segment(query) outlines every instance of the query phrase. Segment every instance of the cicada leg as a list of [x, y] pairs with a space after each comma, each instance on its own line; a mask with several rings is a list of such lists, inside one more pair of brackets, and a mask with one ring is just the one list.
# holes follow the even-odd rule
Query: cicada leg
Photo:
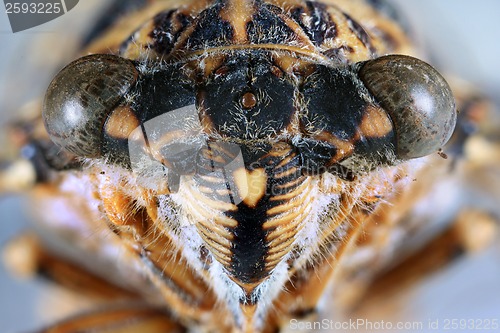
[[[402, 248], [401, 253], [392, 264], [384, 269], [367, 291], [353, 316], [361, 317], [388, 318], [409, 301], [411, 293], [428, 278], [452, 264], [491, 247], [497, 241], [500, 234], [499, 230], [500, 212], [497, 205], [500, 195], [498, 191], [500, 180], [496, 171], [500, 165], [500, 148], [499, 139], [494, 128], [495, 110], [490, 102], [483, 96], [474, 92], [470, 87], [455, 86], [459, 116], [457, 128], [450, 142], [441, 155], [449, 160], [444, 190], [434, 196], [430, 195], [428, 202], [420, 207], [431, 210], [416, 217], [420, 224], [425, 224], [430, 218], [441, 219], [441, 224], [433, 227], [434, 234], [416, 233], [418, 237], [409, 238], [407, 248]], [[410, 219], [416, 216], [406, 216]], [[428, 204], [435, 200], [433, 205]]]
[[454, 262], [458, 261], [469, 255], [479, 252], [492, 245], [494, 241], [499, 235], [497, 220], [492, 216], [482, 211], [474, 210], [464, 210], [458, 215], [456, 220], [445, 230], [419, 250], [400, 262], [377, 278], [367, 291], [362, 304], [355, 310], [358, 317], [366, 317], [367, 313], [373, 316], [386, 315], [395, 311], [399, 305], [404, 303], [416, 286], [422, 283], [428, 278]]
[[[232, 324], [218, 319], [230, 317], [217, 302], [213, 292], [204, 281], [208, 272], [195, 272], [181, 256], [179, 244], [174, 243], [158, 218], [157, 206], [153, 195], [143, 194], [146, 202], [138, 203], [123, 191], [120, 182], [110, 178], [108, 183], [99, 188], [84, 186], [90, 182], [86, 177], [107, 177], [106, 174], [97, 173], [90, 176], [77, 171], [82, 167], [82, 162], [69, 153], [62, 152], [49, 141], [43, 129], [39, 131], [40, 117], [11, 126], [17, 146], [28, 148], [30, 154], [19, 158], [31, 176], [29, 184], [30, 208], [35, 214], [34, 219], [42, 237], [30, 235], [23, 236], [12, 242], [7, 251], [7, 262], [14, 263], [14, 270], [26, 273], [40, 273], [67, 288], [79, 291], [79, 295], [96, 295], [105, 301], [120, 299], [141, 299], [171, 310], [179, 321], [194, 326], [212, 327], [222, 332]], [[9, 186], [8, 190], [23, 191], [22, 187]], [[205, 322], [211, 317], [214, 322]], [[67, 168], [75, 172], [64, 172]], [[219, 316], [213, 314], [219, 312]]]
[[37, 333], [66, 333], [83, 332], [106, 333], [132, 333], [136, 332], [149, 333], [169, 333], [186, 332], [187, 330], [173, 320], [169, 314], [164, 311], [145, 305], [130, 304], [117, 307], [106, 308], [102, 310], [79, 315], [63, 321], [44, 329], [37, 331]]
[[42, 240], [33, 232], [28, 232], [18, 236], [7, 243], [3, 250], [3, 261], [7, 266], [17, 277], [28, 278], [39, 276], [62, 287], [88, 297], [110, 301], [114, 301], [122, 299], [138, 299], [139, 295], [132, 291], [114, 284], [93, 273], [86, 269], [51, 251], [42, 244]]
[[499, 191], [500, 179], [496, 171], [500, 165], [500, 141], [496, 132], [499, 122], [494, 119], [499, 116], [492, 105], [486, 98], [464, 84], [453, 87], [457, 96], [459, 115], [457, 128], [448, 146], [445, 150], [447, 157], [451, 160], [449, 174], [455, 174], [456, 181], [452, 190], [461, 196], [449, 195], [458, 201], [455, 210], [446, 216], [445, 227], [432, 237], [427, 237], [428, 242], [420, 243], [414, 252], [407, 252], [397, 261], [383, 272], [370, 287], [360, 308], [356, 310], [357, 315], [366, 317], [367, 313], [377, 316], [392, 313], [407, 301], [410, 293], [427, 278], [453, 263], [487, 249], [497, 242], [500, 235], [500, 211], [497, 206], [500, 195]]

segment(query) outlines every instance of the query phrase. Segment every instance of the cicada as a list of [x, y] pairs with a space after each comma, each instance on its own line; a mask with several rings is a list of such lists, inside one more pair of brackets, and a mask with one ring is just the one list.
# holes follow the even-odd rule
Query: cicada
[[[399, 276], [401, 281], [442, 264], [465, 249], [495, 233], [494, 219], [485, 212], [465, 209], [458, 216], [446, 216], [446, 231], [419, 252], [416, 237], [431, 229], [443, 214], [429, 215], [425, 208], [430, 196], [444, 180], [460, 176], [469, 136], [481, 121], [485, 104], [481, 98], [465, 95], [456, 102], [449, 84], [437, 70], [423, 60], [395, 15], [378, 1], [352, 0], [326, 0], [322, 1], [242, 0], [166, 1], [143, 3], [105, 29], [82, 51], [81, 56], [60, 70], [48, 87], [37, 117], [11, 125], [18, 145], [30, 153], [23, 156], [34, 179], [28, 191], [39, 224], [51, 232], [22, 236], [8, 247], [7, 258], [24, 257], [32, 270], [95, 301], [96, 309], [61, 321], [39, 332], [278, 332], [294, 321], [315, 318], [347, 318], [351, 310], [378, 292], [389, 290], [387, 281]], [[4, 172], [2, 184], [6, 189], [10, 173]], [[13, 163], [9, 172], [21, 165]]]

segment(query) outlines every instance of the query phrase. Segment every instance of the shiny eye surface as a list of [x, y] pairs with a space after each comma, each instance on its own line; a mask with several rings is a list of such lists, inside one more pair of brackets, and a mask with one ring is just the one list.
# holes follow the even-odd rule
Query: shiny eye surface
[[396, 136], [396, 154], [399, 159], [409, 159], [421, 157], [437, 151], [448, 141], [453, 132], [456, 122], [457, 115], [454, 98], [450, 88], [446, 81], [432, 66], [418, 59], [407, 56], [397, 55], [389, 55], [365, 62], [361, 67], [358, 75], [372, 95], [390, 116], [393, 123]]
[[122, 100], [124, 96], [136, 82], [139, 74], [132, 62], [118, 56], [97, 54], [83, 57], [71, 63], [59, 72], [49, 85], [45, 98], [43, 108], [43, 117], [46, 128], [52, 140], [61, 147], [81, 157], [98, 157], [102, 155], [102, 141], [104, 124], [109, 115]]

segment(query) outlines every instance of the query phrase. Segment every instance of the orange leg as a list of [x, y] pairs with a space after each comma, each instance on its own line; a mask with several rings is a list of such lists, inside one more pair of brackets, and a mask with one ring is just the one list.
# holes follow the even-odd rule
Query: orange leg
[[116, 285], [112, 283], [76, 264], [55, 254], [43, 246], [42, 242], [36, 234], [32, 233], [27, 233], [19, 236], [8, 243], [3, 252], [4, 262], [15, 275], [26, 278], [37, 275], [56, 283], [61, 286], [72, 291], [80, 293], [88, 297], [104, 300], [135, 299], [140, 298], [136, 293]]
[[162, 311], [151, 307], [138, 305], [130, 305], [104, 309], [100, 311], [79, 315], [56, 324], [48, 328], [39, 331], [36, 333], [69, 333], [82, 332], [105, 333], [133, 333], [137, 332], [146, 333], [167, 333], [186, 332], [185, 328], [178, 324], [166, 313]]

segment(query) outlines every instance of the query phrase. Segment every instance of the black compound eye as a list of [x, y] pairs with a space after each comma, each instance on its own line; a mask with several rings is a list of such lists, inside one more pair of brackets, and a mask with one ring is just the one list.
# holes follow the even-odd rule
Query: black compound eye
[[136, 81], [139, 74], [132, 62], [121, 57], [110, 55], [90, 55], [79, 59], [71, 63], [59, 72], [49, 85], [45, 98], [43, 108], [43, 117], [46, 128], [52, 140], [61, 147], [79, 156], [92, 158], [102, 156], [102, 149], [103, 127], [109, 115], [120, 103], [126, 94]]
[[412, 57], [400, 55], [389, 55], [365, 62], [359, 70], [359, 76], [367, 88], [377, 101], [389, 114], [393, 122], [396, 134], [396, 156], [401, 159], [409, 159], [421, 157], [435, 152], [448, 141], [455, 127], [457, 115], [454, 98], [450, 88], [446, 81], [433, 67], [422, 61]]

